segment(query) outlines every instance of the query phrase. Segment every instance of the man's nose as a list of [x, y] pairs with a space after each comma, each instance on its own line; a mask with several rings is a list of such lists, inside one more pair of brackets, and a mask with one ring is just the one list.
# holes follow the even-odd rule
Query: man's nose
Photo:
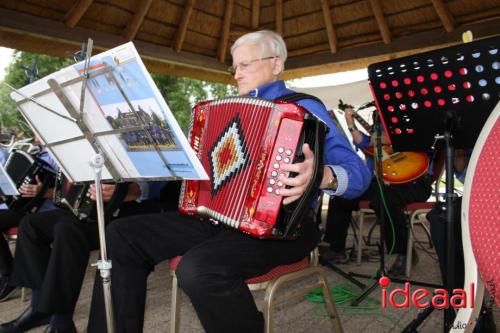
[[240, 66], [237, 66], [235, 69], [234, 78], [237, 80], [243, 76], [243, 72], [241, 71]]

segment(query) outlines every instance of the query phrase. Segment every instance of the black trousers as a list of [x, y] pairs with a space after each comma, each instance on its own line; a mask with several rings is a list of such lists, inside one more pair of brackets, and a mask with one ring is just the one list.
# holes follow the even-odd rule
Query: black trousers
[[18, 226], [22, 218], [22, 215], [14, 211], [7, 209], [3, 210], [0, 210], [0, 276], [8, 276], [11, 274], [13, 258], [7, 240], [3, 237], [2, 233], [13, 227]]
[[[207, 222], [174, 212], [132, 217], [118, 220], [107, 228], [109, 254], [113, 264], [112, 273], [112, 289], [117, 328], [117, 332], [143, 332], [147, 277], [156, 264], [176, 256], [183, 255], [176, 272], [180, 286], [189, 297], [206, 332], [211, 333], [237, 332], [242, 333], [262, 333], [264, 325], [263, 315], [258, 310], [244, 279], [265, 273], [275, 266], [292, 262], [302, 259], [316, 246], [320, 236], [311, 211], [307, 219], [303, 224], [301, 237], [292, 241], [259, 240], [223, 226], [215, 226]], [[106, 332], [102, 295], [95, 293], [93, 300], [89, 322], [88, 332]]]
[[[395, 242], [393, 253], [400, 254], [406, 254], [407, 250], [408, 234], [408, 227], [407, 218], [404, 211], [405, 205], [412, 202], [426, 201], [429, 197], [431, 193], [431, 180], [427, 177], [422, 177], [414, 181], [406, 184], [394, 185], [383, 185], [385, 201], [392, 218], [395, 237], [395, 241], [394, 239], [390, 222], [384, 210], [385, 218], [384, 235], [387, 251], [392, 247], [393, 242]], [[336, 251], [344, 250], [349, 224], [353, 211], [358, 209], [359, 200], [371, 200], [370, 206], [375, 212], [379, 220], [381, 216], [381, 197], [376, 180], [373, 180], [370, 186], [361, 197], [354, 199], [344, 199], [339, 197], [335, 197], [330, 200], [327, 218], [327, 225], [324, 238], [325, 241], [330, 243], [331, 248]]]
[[[89, 223], [80, 221], [69, 211], [61, 209], [55, 209], [48, 211], [27, 215], [21, 222], [18, 234], [11, 284], [36, 289], [40, 289], [41, 293], [39, 302], [36, 311], [52, 314], [72, 314], [79, 296], [89, 257], [90, 251], [97, 249], [99, 245], [99, 241], [97, 223]], [[123, 216], [160, 210], [158, 203], [147, 201], [140, 204], [136, 202], [123, 203], [119, 216]]]
[[[438, 203], [426, 216], [431, 224], [431, 228], [430, 228], [432, 240], [436, 250], [438, 257], [442, 280], [445, 281], [447, 269], [446, 264], [446, 244], [447, 230], [446, 211], [442, 208], [446, 207], [445, 203]], [[455, 264], [452, 269], [455, 282], [452, 288], [463, 288], [464, 284], [464, 276], [465, 272], [464, 261], [464, 255], [462, 242], [461, 223], [461, 206], [462, 198], [455, 198], [452, 205], [454, 212], [454, 254]]]
[[332, 250], [339, 252], [345, 250], [346, 246], [346, 241], [350, 220], [351, 222], [353, 211], [357, 211], [360, 200], [369, 200], [373, 197], [374, 183], [372, 183], [364, 193], [360, 197], [353, 199], [347, 199], [336, 196], [331, 196], [329, 202], [327, 216], [327, 221], [326, 228], [323, 240], [329, 243]]

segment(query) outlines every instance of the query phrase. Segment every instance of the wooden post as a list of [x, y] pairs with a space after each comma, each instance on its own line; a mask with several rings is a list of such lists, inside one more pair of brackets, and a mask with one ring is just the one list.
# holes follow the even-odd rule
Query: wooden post
[[223, 24], [222, 31], [218, 51], [218, 58], [219, 62], [224, 63], [227, 49], [230, 28], [233, 8], [234, 0], [226, 0], [226, 7]]
[[78, 23], [90, 6], [93, 2], [93, 0], [81, 0], [77, 2], [73, 5], [73, 6], [65, 15], [63, 19], [63, 21], [67, 27], [72, 28], [74, 28]]
[[455, 26], [454, 19], [446, 8], [442, 0], [432, 0], [432, 3], [436, 12], [440, 19], [443, 25], [447, 32], [451, 32], [454, 31]]
[[282, 36], [283, 36], [283, 9], [282, 0], [276, 0], [275, 5], [275, 31]]
[[252, 13], [251, 26], [254, 30], [258, 28], [259, 26], [260, 7], [260, 0], [253, 0], [252, 3]]
[[331, 53], [336, 53], [338, 49], [338, 44], [337, 37], [335, 29], [333, 25], [330, 11], [329, 2], [328, 0], [320, 0], [323, 14], [326, 28], [327, 28], [328, 39]]
[[188, 0], [184, 9], [182, 17], [176, 33], [175, 41], [174, 42], [174, 48], [175, 52], [179, 53], [181, 51], [183, 42], [184, 42], [185, 37], [189, 21], [191, 15], [196, 1], [194, 0]]
[[389, 29], [380, 3], [379, 0], [370, 0], [370, 4], [378, 25], [383, 40], [385, 44], [389, 44], [391, 41], [391, 34], [390, 29]]
[[129, 41], [134, 39], [151, 5], [152, 0], [141, 0], [138, 4], [136, 11], [133, 16], [131, 20], [127, 26], [123, 34], [124, 38]]

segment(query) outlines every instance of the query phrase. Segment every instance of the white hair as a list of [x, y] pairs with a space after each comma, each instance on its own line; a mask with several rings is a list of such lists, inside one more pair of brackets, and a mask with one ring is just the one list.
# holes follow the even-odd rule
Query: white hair
[[248, 33], [238, 38], [234, 43], [231, 48], [231, 54], [233, 54], [234, 50], [240, 46], [247, 43], [251, 43], [256, 45], [260, 48], [261, 56], [276, 56], [281, 59], [283, 64], [286, 62], [287, 56], [287, 50], [286, 45], [283, 39], [280, 35], [273, 31], [266, 30], [259, 31]]

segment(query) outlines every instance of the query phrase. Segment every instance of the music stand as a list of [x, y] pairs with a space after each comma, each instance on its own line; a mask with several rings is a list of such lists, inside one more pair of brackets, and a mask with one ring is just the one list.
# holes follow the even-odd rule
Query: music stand
[[[500, 37], [494, 37], [411, 56], [373, 64], [368, 67], [370, 86], [376, 102], [378, 111], [394, 151], [428, 151], [434, 149], [438, 140], [444, 140], [445, 145], [447, 230], [446, 245], [446, 268], [444, 285], [449, 295], [453, 295], [452, 290], [454, 279], [452, 268], [454, 264], [453, 234], [454, 235], [452, 200], [454, 196], [453, 189], [453, 148], [472, 148], [483, 125], [499, 99], [500, 73]], [[444, 310], [444, 332], [452, 325], [454, 316], [453, 307]]]
[[111, 262], [107, 258], [105, 238], [105, 226], [101, 187], [101, 180], [111, 180], [115, 182], [192, 179], [209, 179], [206, 173], [146, 69], [132, 43], [128, 43], [92, 57], [92, 39], [87, 42], [85, 61], [61, 70], [11, 93], [26, 120], [50, 152], [68, 179], [74, 183], [94, 182], [96, 186], [96, 199], [101, 258], [96, 265], [100, 271], [102, 279], [108, 332], [115, 332], [111, 290]]

